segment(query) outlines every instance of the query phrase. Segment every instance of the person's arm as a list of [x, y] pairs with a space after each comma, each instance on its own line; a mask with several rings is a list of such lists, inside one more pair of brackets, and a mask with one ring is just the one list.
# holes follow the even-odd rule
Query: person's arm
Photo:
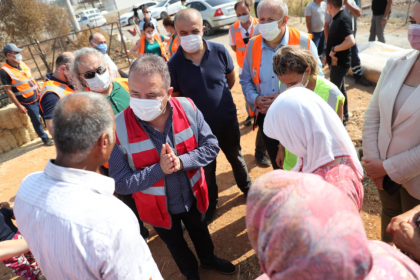
[[162, 41], [166, 43], [169, 43], [170, 41], [170, 37], [169, 36], [165, 36], [161, 35]]
[[250, 72], [247, 51], [245, 56], [242, 73], [240, 77], [240, 83], [242, 87], [242, 91], [245, 97], [246, 101], [250, 102], [252, 104], [256, 104], [256, 99], [259, 95], [256, 90], [251, 73]]
[[387, 225], [386, 232], [392, 235], [394, 235], [398, 227], [401, 222], [415, 223], [415, 220], [420, 213], [420, 204], [412, 209], [402, 214], [392, 218], [389, 224]]
[[196, 108], [197, 112], [196, 119], [197, 119], [198, 141], [198, 147], [191, 151], [185, 154], [179, 156], [179, 158], [183, 164], [184, 170], [190, 170], [197, 169], [205, 166], [212, 162], [217, 156], [220, 149], [219, 147], [217, 138], [213, 134], [209, 126], [205, 121], [203, 116], [200, 110]]
[[349, 49], [355, 45], [355, 39], [353, 35], [351, 34], [352, 35], [348, 35], [342, 43], [333, 47], [334, 48], [334, 52], [338, 52], [343, 51]]
[[344, 104], [343, 100], [340, 100], [338, 105], [337, 114], [341, 120], [342, 122], [343, 120], [343, 110]]
[[128, 164], [127, 160], [123, 153], [119, 149], [118, 145], [115, 145], [111, 154], [109, 161], [109, 174], [115, 181], [115, 189], [118, 194], [126, 195], [145, 190], [155, 184], [155, 183], [166, 176], [162, 169], [159, 162], [157, 163], [135, 171], [132, 171]]
[[129, 53], [133, 56], [137, 58], [140, 56], [137, 54], [139, 49], [138, 50], [138, 46], [137, 41], [134, 46], [129, 50]]
[[328, 41], [329, 29], [330, 24], [327, 22], [325, 22], [324, 27], [324, 31], [325, 41]]
[[387, 19], [391, 10], [392, 2], [392, 0], [387, 0], [387, 4], [384, 15], [383, 14], [383, 19], [381, 20], [381, 24], [385, 24], [387, 21]]
[[282, 168], [284, 164], [285, 154], [285, 149], [283, 145], [279, 142], [277, 155], [276, 158], [276, 164], [281, 168]]
[[344, 5], [350, 12], [353, 16], [357, 17], [357, 18], [361, 16], [361, 9], [354, 3], [356, 5], [352, 5], [352, 4], [347, 1], [349, 0], [344, 0]]
[[235, 70], [232, 71], [232, 72], [226, 75], [226, 77], [229, 89], [232, 89], [235, 83], [236, 77]]
[[46, 92], [43, 97], [40, 103], [43, 113], [46, 125], [49, 132], [52, 137], [53, 135], [53, 112], [56, 105], [56, 104], [60, 99], [55, 93], [51, 92]]
[[311, 23], [310, 25], [311, 17], [312, 16], [305, 16], [306, 20], [306, 24], [309, 35], [310, 34], [312, 33], [311, 28]]
[[233, 27], [229, 27], [229, 32], [228, 36], [229, 40], [229, 44], [231, 48], [235, 53], [236, 51], [236, 44], [234, 40], [233, 36], [231, 32], [231, 28]]
[[22, 105], [20, 103], [17, 99], [13, 92], [12, 91], [12, 87], [10, 86], [5, 86], [3, 87], [6, 92], [6, 93], [11, 101], [15, 104], [19, 112], [20, 113], [25, 114], [27, 113], [27, 109]]
[[6, 260], [10, 258], [19, 256], [28, 252], [29, 250], [27, 243], [24, 239], [17, 239], [15, 240], [8, 240], [0, 242], [0, 260]]
[[169, 69], [171, 81], [171, 87], [173, 87], [172, 97], [178, 97], [182, 96], [180, 91], [180, 87], [177, 80], [177, 72], [176, 63], [172, 58], [167, 64]]

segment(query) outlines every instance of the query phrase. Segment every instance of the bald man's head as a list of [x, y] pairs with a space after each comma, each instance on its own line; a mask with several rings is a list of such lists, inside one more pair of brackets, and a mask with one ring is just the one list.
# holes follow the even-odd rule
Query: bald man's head
[[96, 47], [96, 46], [101, 44], [106, 43], [106, 38], [102, 34], [98, 32], [95, 32], [91, 34], [89, 38], [89, 41], [92, 47]]
[[74, 58], [74, 54], [71, 52], [65, 52], [63, 53], [57, 57], [55, 64], [56, 64], [55, 69], [56, 72], [60, 70], [61, 66], [65, 66], [66, 70], [70, 69], [72, 62], [73, 64]]
[[201, 14], [195, 9], [188, 8], [190, 9], [184, 9], [178, 12], [175, 17], [174, 22], [176, 32], [180, 37], [189, 35], [194, 34], [198, 34], [203, 35], [204, 28], [203, 27], [203, 20]]

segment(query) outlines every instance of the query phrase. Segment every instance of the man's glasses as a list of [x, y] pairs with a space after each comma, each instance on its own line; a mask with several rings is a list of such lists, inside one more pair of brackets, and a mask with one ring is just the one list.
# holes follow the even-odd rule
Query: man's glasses
[[91, 79], [95, 77], [96, 73], [100, 75], [101, 75], [106, 72], [106, 68], [102, 66], [101, 66], [94, 70], [87, 71], [84, 73], [78, 74], [85, 79]]

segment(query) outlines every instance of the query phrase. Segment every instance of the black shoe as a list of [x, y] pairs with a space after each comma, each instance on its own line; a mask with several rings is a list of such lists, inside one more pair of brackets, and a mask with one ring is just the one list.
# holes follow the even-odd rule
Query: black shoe
[[355, 77], [355, 83], [357, 83], [358, 84], [366, 87], [373, 86], [373, 83], [372, 83], [364, 78], [365, 77], [361, 76], [359, 77]]
[[269, 158], [268, 158], [266, 154], [261, 155], [263, 156], [257, 155], [255, 155], [255, 157], [258, 163], [263, 166], [267, 167], [271, 166], [271, 162]]
[[240, 190], [242, 191], [245, 198], [247, 198], [247, 197], [250, 187], [243, 189]]
[[248, 117], [245, 121], [244, 124], [246, 126], [250, 126], [253, 122], [254, 120], [255, 119], [249, 116]]
[[236, 267], [230, 262], [226, 260], [224, 260], [215, 256], [215, 258], [214, 262], [209, 264], [205, 264], [201, 263], [200, 266], [201, 268], [208, 269], [212, 269], [217, 271], [222, 274], [229, 275], [234, 274], [236, 271]]
[[49, 146], [53, 146], [54, 144], [53, 140], [51, 138], [47, 137], [48, 138], [42, 138], [42, 140], [44, 144], [44, 145]]

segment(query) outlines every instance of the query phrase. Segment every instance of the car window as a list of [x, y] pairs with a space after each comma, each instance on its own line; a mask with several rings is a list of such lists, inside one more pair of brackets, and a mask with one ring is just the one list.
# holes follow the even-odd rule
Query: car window
[[148, 7], [150, 7], [155, 5], [157, 4], [152, 2], [150, 3], [144, 4]]
[[160, 2], [155, 6], [157, 7], [161, 7], [166, 6], [164, 5], [168, 2], [166, 1], [162, 1]]
[[222, 0], [209, 0], [205, 1], [211, 6], [217, 6], [228, 3], [230, 1]]
[[181, 0], [170, 0], [169, 3], [169, 4], [173, 4], [180, 1]]
[[196, 5], [196, 9], [199, 11], [203, 11], [207, 9], [205, 5], [199, 2], [197, 2]]
[[88, 17], [84, 16], [83, 15], [82, 20], [87, 20], [87, 18]]

